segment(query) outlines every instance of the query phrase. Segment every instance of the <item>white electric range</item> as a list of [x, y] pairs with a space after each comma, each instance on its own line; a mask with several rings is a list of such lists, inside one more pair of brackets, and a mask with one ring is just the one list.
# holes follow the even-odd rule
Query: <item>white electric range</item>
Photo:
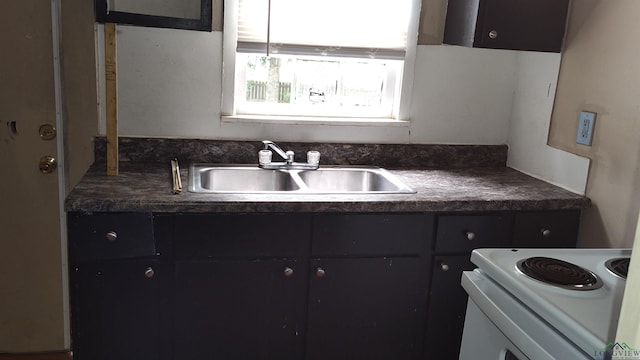
[[460, 360], [519, 360], [556, 359], [560, 360], [609, 359], [607, 349], [621, 350], [628, 345], [615, 343], [615, 336], [631, 251], [627, 249], [477, 249], [472, 252], [471, 261], [479, 268], [462, 273], [462, 285], [469, 295], [460, 355]]

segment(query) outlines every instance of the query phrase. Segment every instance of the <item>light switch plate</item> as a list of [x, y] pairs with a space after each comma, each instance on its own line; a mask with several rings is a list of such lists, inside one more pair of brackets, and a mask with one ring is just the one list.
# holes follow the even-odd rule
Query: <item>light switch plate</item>
[[597, 114], [593, 112], [583, 111], [580, 114], [576, 142], [579, 144], [590, 146], [592, 145], [593, 133], [595, 123], [596, 115]]

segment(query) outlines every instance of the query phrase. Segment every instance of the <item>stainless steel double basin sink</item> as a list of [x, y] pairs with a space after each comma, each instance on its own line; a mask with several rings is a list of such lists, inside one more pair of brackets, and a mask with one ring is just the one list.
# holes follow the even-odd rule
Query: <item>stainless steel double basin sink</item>
[[188, 191], [198, 193], [224, 193], [253, 194], [260, 193], [275, 194], [279, 193], [292, 194], [382, 194], [415, 193], [412, 189], [407, 186], [395, 176], [384, 169], [376, 167], [352, 166], [323, 166], [315, 170], [275, 169], [269, 170], [250, 165], [204, 164], [190, 164], [189, 170]]

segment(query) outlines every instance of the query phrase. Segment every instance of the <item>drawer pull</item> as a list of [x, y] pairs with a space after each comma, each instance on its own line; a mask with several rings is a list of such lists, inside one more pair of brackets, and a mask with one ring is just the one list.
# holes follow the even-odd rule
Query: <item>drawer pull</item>
[[466, 234], [465, 234], [467, 239], [471, 241], [475, 239], [476, 238], [476, 234], [474, 232], [468, 231], [467, 230]]
[[445, 272], [449, 270], [449, 266], [445, 263], [443, 262], [441, 263], [440, 264], [440, 269]]
[[321, 278], [325, 276], [325, 270], [320, 267], [319, 266], [316, 270], [316, 276], [319, 278]]
[[290, 277], [294, 274], [294, 270], [292, 268], [288, 267], [286, 267], [283, 272], [284, 276], [286, 277]]
[[549, 229], [541, 229], [541, 233], [543, 237], [549, 237], [551, 234], [551, 230]]
[[145, 270], [144, 275], [147, 278], [153, 278], [155, 274], [153, 268], [149, 267]]
[[113, 242], [116, 241], [117, 237], [117, 233], [115, 231], [111, 231], [106, 234], [106, 238], [109, 242]]

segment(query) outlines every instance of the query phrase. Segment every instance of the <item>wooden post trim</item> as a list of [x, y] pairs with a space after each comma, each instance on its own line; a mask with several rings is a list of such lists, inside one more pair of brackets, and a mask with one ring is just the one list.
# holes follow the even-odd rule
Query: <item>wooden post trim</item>
[[106, 88], [106, 130], [107, 152], [107, 175], [117, 176], [119, 167], [118, 158], [118, 110], [117, 77], [117, 50], [116, 25], [112, 23], [104, 23], [105, 39], [105, 66]]

